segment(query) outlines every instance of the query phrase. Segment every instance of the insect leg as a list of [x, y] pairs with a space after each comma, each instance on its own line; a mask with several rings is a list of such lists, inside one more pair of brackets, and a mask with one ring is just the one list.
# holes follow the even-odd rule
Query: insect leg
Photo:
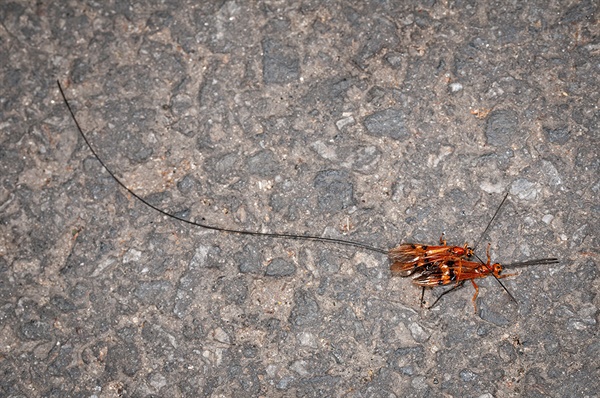
[[432, 308], [439, 302], [442, 297], [449, 293], [462, 287], [464, 282], [465, 281], [459, 281], [459, 283], [454, 286], [450, 289], [447, 290], [440, 294], [431, 306], [427, 307], [427, 309], [431, 309]]
[[474, 279], [471, 279], [472, 284], [475, 290], [475, 292], [472, 299], [474, 307], [474, 312], [477, 313], [476, 299], [478, 295], [479, 291], [478, 286], [475, 282]]
[[440, 239], [440, 244], [443, 246], [447, 246], [447, 242], [444, 238], [445, 233], [442, 233]]

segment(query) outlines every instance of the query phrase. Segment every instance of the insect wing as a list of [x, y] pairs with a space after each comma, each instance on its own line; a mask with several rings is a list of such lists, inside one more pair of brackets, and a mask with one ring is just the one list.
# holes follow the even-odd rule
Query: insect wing
[[462, 257], [472, 255], [467, 247], [449, 246], [431, 246], [407, 243], [399, 246], [389, 251], [388, 256], [391, 264], [390, 268], [393, 274], [404, 276], [409, 276], [418, 271], [423, 271], [423, 268], [432, 263], [439, 262], [456, 260]]
[[391, 264], [390, 268], [393, 273], [402, 276], [408, 276], [414, 273], [419, 266], [426, 253], [421, 245], [409, 244], [403, 244], [389, 251], [388, 256]]

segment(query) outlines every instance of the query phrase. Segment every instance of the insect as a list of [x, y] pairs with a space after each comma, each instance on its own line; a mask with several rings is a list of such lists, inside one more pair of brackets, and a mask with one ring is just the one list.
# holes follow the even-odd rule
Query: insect
[[[392, 274], [402, 276], [413, 276], [413, 284], [423, 287], [420, 301], [422, 307], [425, 289], [455, 283], [454, 287], [440, 294], [429, 309], [435, 306], [442, 297], [462, 286], [466, 280], [470, 280], [475, 290], [472, 301], [477, 312], [476, 301], [479, 290], [474, 280], [492, 275], [507, 293], [512, 300], [517, 301], [500, 280], [501, 279], [515, 274], [507, 274], [501, 275], [503, 268], [499, 263], [492, 264], [489, 252], [489, 244], [487, 251], [487, 263], [483, 262], [475, 253], [475, 249], [486, 234], [508, 197], [508, 192], [504, 197], [473, 249], [466, 244], [462, 246], [448, 246], [443, 234], [440, 240], [441, 246], [431, 246], [409, 243], [400, 245], [390, 250], [388, 254]], [[555, 257], [511, 264], [510, 267], [530, 265], [554, 264], [559, 262]], [[480, 262], [470, 261], [472, 256], [477, 258]]]
[[[404, 277], [413, 275], [414, 280], [418, 279], [424, 272], [441, 272], [440, 269], [450, 263], [453, 267], [469, 260], [473, 256], [477, 257], [473, 248], [469, 247], [467, 243], [463, 246], [448, 246], [443, 234], [441, 235], [440, 242], [441, 246], [429, 246], [420, 244], [408, 243], [402, 244], [390, 250], [388, 256], [391, 264], [390, 267], [392, 274]], [[508, 192], [505, 196], [474, 247], [476, 247], [487, 232], [508, 197]], [[420, 302], [422, 307], [425, 289], [439, 284], [424, 284], [420, 283], [422, 290]], [[433, 305], [427, 308], [432, 308], [445, 293], [437, 299]], [[510, 292], [503, 286], [511, 297]], [[478, 258], [481, 264], [484, 262]]]
[[402, 244], [390, 250], [388, 256], [391, 264], [390, 267], [392, 273], [401, 276], [410, 276], [423, 269], [426, 265], [430, 267], [434, 264], [444, 261], [456, 261], [462, 259], [469, 259], [475, 255], [475, 249], [490, 227], [504, 204], [508, 196], [508, 192], [504, 197], [476, 244], [471, 249], [466, 242], [463, 247], [459, 246], [448, 246], [443, 234], [440, 238], [440, 242], [441, 246], [430, 246], [410, 243]]
[[[481, 278], [491, 274], [499, 280], [502, 267], [498, 264], [490, 265], [489, 251], [487, 264], [480, 260], [480, 264], [469, 260], [474, 255], [477, 244], [472, 248], [467, 245], [462, 246], [447, 246], [442, 234], [440, 241], [441, 246], [431, 246], [416, 244], [402, 244], [390, 250], [379, 248], [365, 243], [335, 238], [331, 238], [313, 235], [301, 234], [261, 232], [228, 228], [192, 221], [170, 213], [150, 203], [132, 190], [113, 173], [93, 148], [78, 122], [59, 81], [57, 81], [58, 88], [65, 104], [81, 136], [93, 155], [113, 179], [127, 192], [145, 205], [163, 215], [181, 222], [205, 229], [242, 235], [246, 235], [285, 239], [293, 239], [323, 242], [356, 247], [387, 255], [391, 263], [392, 272], [401, 276], [413, 276], [413, 283], [423, 287], [421, 302], [423, 302], [423, 295], [425, 287], [444, 285], [456, 282], [456, 286], [440, 295], [434, 304], [444, 295], [458, 287], [466, 280], [471, 280], [476, 289], [475, 300], [478, 289], [473, 279]], [[507, 193], [482, 235], [480, 241], [498, 213], [508, 195]], [[559, 262], [555, 258], [535, 261], [552, 261]], [[526, 262], [521, 264], [532, 265], [536, 262]]]
[[[503, 278], [516, 275], [514, 274], [500, 274], [503, 270], [503, 266], [498, 263], [491, 264], [491, 259], [488, 245], [487, 252], [487, 263], [464, 260], [463, 258], [451, 259], [444, 259], [426, 264], [422, 268], [422, 272], [413, 278], [413, 283], [424, 288], [447, 285], [455, 283], [454, 287], [442, 293], [429, 308], [431, 308], [446, 294], [462, 286], [466, 280], [470, 280], [475, 290], [472, 300], [474, 306], [475, 312], [477, 312], [476, 301], [479, 291], [478, 285], [476, 284], [475, 279], [484, 278], [491, 275], [498, 281]], [[511, 264], [510, 267], [536, 265], [555, 264], [559, 261], [554, 258], [548, 258]], [[514, 298], [501, 282], [502, 286], [513, 300], [516, 302]]]

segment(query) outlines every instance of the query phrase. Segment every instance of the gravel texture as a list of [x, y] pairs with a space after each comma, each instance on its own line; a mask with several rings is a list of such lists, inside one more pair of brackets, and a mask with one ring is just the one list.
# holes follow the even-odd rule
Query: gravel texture
[[[0, 397], [595, 397], [600, 389], [598, 322], [599, 312], [600, 33], [597, 2], [387, 1], [187, 1], [31, 2], [6, 0], [0, 4], [0, 178]], [[451, 245], [477, 242], [507, 190], [511, 194], [476, 251], [483, 254], [489, 241], [493, 260], [505, 263], [541, 257], [559, 257], [560, 264], [506, 270], [518, 274], [503, 280], [517, 303], [491, 278], [482, 280], [475, 314], [470, 282], [428, 310], [419, 306], [420, 290], [407, 278], [391, 277], [385, 254], [327, 243], [237, 235], [193, 227], [158, 214], [121, 189], [86, 148], [58, 92], [56, 80], [61, 82], [81, 124], [99, 155], [126, 185], [154, 205], [183, 218], [234, 229], [307, 234], [354, 240], [387, 250], [406, 241], [436, 244], [442, 231]], [[429, 304], [444, 290], [438, 287], [424, 294]]]

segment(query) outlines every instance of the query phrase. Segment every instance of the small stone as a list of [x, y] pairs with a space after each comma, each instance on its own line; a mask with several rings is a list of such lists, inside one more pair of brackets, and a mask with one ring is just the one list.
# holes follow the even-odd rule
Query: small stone
[[430, 335], [430, 333], [428, 332], [417, 323], [415, 322], [414, 322], [409, 325], [409, 329], [414, 340], [420, 343], [424, 343], [425, 342], [429, 339]]
[[265, 274], [267, 276], [280, 277], [293, 275], [295, 273], [296, 269], [295, 265], [280, 258], [276, 258], [268, 265]]
[[336, 123], [337, 128], [341, 131], [345, 126], [354, 124], [356, 122], [355, 121], [354, 117], [350, 116], [338, 120]]
[[570, 136], [570, 132], [567, 127], [561, 127], [556, 129], [544, 128], [543, 130], [548, 140], [552, 143], [558, 144], [560, 145], [564, 144], [569, 140]]
[[488, 119], [485, 133], [488, 145], [500, 147], [508, 147], [512, 144], [518, 141], [518, 136], [520, 133], [518, 130], [518, 118], [516, 112], [509, 110], [499, 110], [491, 113]]
[[534, 200], [537, 198], [538, 190], [536, 187], [536, 184], [525, 179], [517, 179], [511, 186], [510, 193], [517, 196], [522, 200]]
[[462, 381], [467, 382], [469, 382], [474, 380], [477, 378], [477, 374], [469, 370], [462, 370], [459, 375]]
[[300, 61], [297, 55], [298, 52], [293, 48], [273, 39], [265, 39], [262, 41], [263, 55], [263, 81], [267, 84], [278, 84], [291, 82], [297, 80], [300, 75]]
[[549, 224], [553, 221], [554, 217], [553, 215], [547, 214], [542, 217], [542, 221], [547, 224]]
[[395, 109], [386, 109], [366, 117], [364, 121], [365, 128], [370, 135], [381, 137], [386, 136], [398, 140], [403, 140], [409, 138], [409, 133], [405, 125], [404, 119], [405, 117], [402, 111]]
[[325, 170], [318, 173], [313, 182], [314, 187], [319, 191], [318, 200], [319, 208], [324, 211], [337, 212], [349, 207], [354, 204], [353, 191], [353, 185], [348, 174], [344, 171], [332, 170]]
[[124, 254], [123, 259], [123, 263], [125, 264], [127, 263], [139, 261], [141, 258], [142, 252], [136, 249], [132, 248]]
[[450, 91], [451, 93], [455, 93], [460, 91], [463, 90], [463, 85], [460, 83], [451, 83], [449, 86]]

